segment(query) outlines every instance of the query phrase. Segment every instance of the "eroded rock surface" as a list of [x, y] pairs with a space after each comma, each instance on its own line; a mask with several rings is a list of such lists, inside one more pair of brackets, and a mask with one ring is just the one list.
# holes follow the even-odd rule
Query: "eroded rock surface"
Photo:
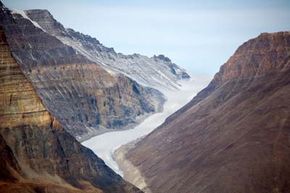
[[117, 129], [123, 129], [137, 124], [142, 117], [161, 110], [164, 100], [163, 96], [159, 91], [139, 85], [136, 81], [128, 78], [121, 74], [111, 74], [105, 70], [98, 64], [92, 61], [71, 47], [63, 43], [58, 39], [40, 28], [23, 13], [16, 13], [12, 15], [10, 11], [3, 6], [0, 11], [1, 18], [0, 23], [4, 28], [9, 46], [13, 55], [27, 77], [32, 83], [47, 109], [57, 118], [67, 131], [79, 140], [83, 140], [100, 133]]
[[140, 170], [149, 188], [155, 193], [187, 193], [191, 192], [214, 193], [226, 193], [230, 192], [241, 193], [247, 192], [252, 193], [256, 192], [263, 193], [273, 192], [278, 193], [288, 193], [290, 189], [290, 93], [290, 32], [271, 33], [265, 33], [243, 44], [227, 62], [223, 65], [210, 84], [195, 97], [191, 102], [167, 119], [165, 123], [141, 141], [126, 154], [126, 158]]
[[0, 26], [0, 133], [0, 192], [20, 193], [37, 193], [42, 192], [51, 193], [64, 192], [68, 193], [93, 192], [99, 193], [104, 192], [140, 192], [137, 188], [126, 182], [118, 175], [113, 172], [109, 167], [90, 150], [84, 147], [75, 139], [63, 129], [59, 122], [45, 108], [29, 80], [25, 77], [15, 59], [13, 58], [6, 40], [3, 28]]
[[45, 31], [71, 47], [92, 61], [96, 62], [109, 71], [115, 73], [121, 73], [131, 78], [141, 84], [150, 87], [158, 89], [166, 89], [177, 90], [180, 86], [178, 82], [180, 80], [189, 79], [190, 77], [185, 70], [179, 67], [168, 58], [163, 55], [149, 57], [139, 54], [125, 55], [121, 53], [117, 53], [113, 48], [109, 48], [104, 46], [96, 39], [87, 35], [77, 32], [72, 29], [66, 29], [58, 22], [54, 18], [47, 10], [41, 10], [37, 9], [35, 10], [28, 10], [24, 11], [25, 14]]

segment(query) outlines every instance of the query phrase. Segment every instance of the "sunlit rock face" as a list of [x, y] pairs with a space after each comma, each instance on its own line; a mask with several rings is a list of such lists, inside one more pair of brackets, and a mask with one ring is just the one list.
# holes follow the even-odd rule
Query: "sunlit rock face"
[[32, 83], [47, 109], [57, 118], [67, 131], [79, 140], [83, 140], [91, 136], [112, 130], [123, 129], [136, 124], [145, 116], [161, 110], [164, 100], [162, 95], [159, 91], [149, 88], [141, 86], [133, 80], [128, 78], [121, 74], [111, 74], [105, 70], [99, 65], [86, 57], [71, 47], [63, 43], [55, 37], [47, 33], [34, 22], [29, 19], [24, 13], [16, 13], [12, 14], [7, 10], [1, 12], [1, 24], [4, 28], [9, 46], [13, 55], [27, 77]]
[[158, 89], [166, 89], [175, 90], [180, 88], [178, 81], [190, 78], [188, 74], [181, 68], [175, 64], [167, 57], [161, 55], [150, 57], [144, 56], [139, 54], [125, 55], [121, 53], [117, 53], [113, 48], [109, 48], [104, 46], [96, 39], [84, 34], [77, 32], [72, 29], [66, 29], [58, 22], [54, 18], [47, 10], [28, 10], [24, 12], [28, 18], [29, 18], [45, 31], [60, 40], [65, 44], [70, 46], [78, 52], [85, 56], [89, 59], [99, 64], [104, 68], [114, 73], [120, 73], [125, 75], [143, 85]]
[[[49, 193], [64, 192], [68, 193], [93, 192], [101, 193], [102, 192], [139, 192], [139, 190], [128, 183], [106, 166], [104, 162], [100, 159], [90, 150], [84, 147], [75, 139], [63, 129], [59, 122], [48, 112], [42, 103], [30, 81], [26, 78], [16, 61], [13, 57], [6, 40], [3, 28], [0, 25], [0, 132], [0, 192], [20, 193], [34, 193], [45, 192]], [[0, 15], [8, 11], [5, 8], [1, 7]]]
[[184, 107], [168, 118], [165, 123], [138, 143], [125, 156], [135, 166], [137, 166], [143, 176], [150, 190], [155, 193], [169, 192], [174, 193], [196, 192], [211, 193], [224, 193], [231, 192], [240, 193], [247, 192], [252, 193], [257, 192], [261, 193], [276, 192], [282, 193], [290, 191], [290, 131], [290, 41], [290, 32], [281, 32], [277, 33], [265, 33], [244, 43], [227, 62], [223, 65], [210, 84], [195, 97]]

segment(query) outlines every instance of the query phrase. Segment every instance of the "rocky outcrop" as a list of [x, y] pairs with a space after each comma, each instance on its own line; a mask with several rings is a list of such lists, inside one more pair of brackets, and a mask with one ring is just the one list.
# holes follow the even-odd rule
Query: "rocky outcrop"
[[137, 188], [126, 182], [118, 175], [113, 172], [109, 167], [90, 150], [84, 147], [62, 128], [58, 121], [45, 108], [30, 82], [24, 75], [13, 57], [11, 53], [4, 34], [3, 28], [0, 26], [0, 132], [0, 192], [6, 193], [7, 192], [14, 193], [18, 192], [25, 193], [37, 193], [41, 192], [50, 193], [64, 192], [68, 193], [87, 192], [95, 192], [99, 193], [104, 192], [140, 192]]
[[221, 84], [228, 80], [248, 78], [256, 78], [268, 74], [283, 71], [289, 68], [289, 36], [289, 32], [279, 32], [274, 34], [268, 33], [262, 33], [258, 38], [252, 39], [243, 44], [239, 48], [231, 58], [221, 67], [220, 71], [216, 74], [212, 83]]
[[243, 44], [227, 62], [223, 65], [210, 84], [195, 97], [184, 107], [168, 118], [165, 123], [138, 143], [125, 156], [131, 163], [138, 168], [152, 192], [157, 193], [169, 192], [174, 193], [196, 192], [209, 193], [224, 193], [229, 192], [242, 193], [246, 192], [251, 193], [257, 192], [262, 193], [274, 192], [279, 193], [289, 192], [290, 186], [290, 143], [289, 139], [290, 113], [290, 32], [265, 33]]
[[[113, 130], [126, 128], [137, 124], [141, 118], [150, 114], [161, 110], [164, 101], [163, 96], [159, 91], [149, 88], [141, 86], [136, 82], [120, 74], [110, 74], [98, 64], [93, 62], [73, 48], [64, 44], [54, 36], [50, 35], [46, 30], [41, 29], [39, 25], [33, 21], [23, 12], [11, 14], [11, 11], [2, 6], [0, 13], [1, 18], [0, 23], [3, 26], [7, 36], [8, 43], [13, 55], [19, 64], [27, 77], [32, 83], [47, 109], [57, 118], [67, 131], [79, 140], [84, 140], [94, 135]], [[57, 29], [57, 25], [51, 28]]]
[[170, 61], [170, 59], [162, 55], [149, 57], [138, 54], [126, 55], [120, 53], [116, 53], [114, 49], [105, 47], [96, 39], [84, 34], [77, 32], [72, 29], [66, 29], [58, 22], [54, 18], [47, 10], [28, 10], [23, 12], [33, 21], [37, 23], [38, 26], [46, 32], [55, 37], [64, 43], [70, 46], [79, 53], [85, 56], [89, 59], [101, 65], [109, 71], [116, 73], [121, 73], [129, 77], [143, 85], [159, 89], [178, 89], [180, 85], [178, 83], [179, 80], [188, 79], [190, 78], [186, 71]]

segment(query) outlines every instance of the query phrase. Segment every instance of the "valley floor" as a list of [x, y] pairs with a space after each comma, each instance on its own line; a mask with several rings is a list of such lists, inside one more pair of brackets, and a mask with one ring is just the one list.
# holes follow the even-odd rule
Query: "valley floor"
[[209, 78], [196, 78], [189, 81], [183, 81], [179, 83], [183, 86], [179, 91], [162, 91], [167, 99], [164, 105], [164, 108], [162, 112], [153, 114], [147, 118], [141, 123], [132, 129], [125, 130], [105, 133], [101, 135], [96, 136], [82, 143], [85, 146], [89, 148], [102, 159], [104, 160], [106, 164], [110, 167], [117, 173], [123, 176], [123, 173], [120, 169], [118, 165], [113, 158], [114, 151], [120, 147], [148, 134], [164, 122], [166, 118], [184, 105], [192, 99], [201, 89], [205, 87], [209, 80]]

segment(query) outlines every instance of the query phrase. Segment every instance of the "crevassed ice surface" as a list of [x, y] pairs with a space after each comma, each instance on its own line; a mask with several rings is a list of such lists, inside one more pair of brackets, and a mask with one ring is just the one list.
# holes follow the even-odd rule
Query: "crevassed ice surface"
[[122, 131], [111, 132], [96, 136], [88, 140], [81, 143], [95, 152], [98, 156], [104, 160], [106, 164], [114, 170], [114, 171], [122, 176], [123, 174], [116, 163], [113, 158], [113, 154], [115, 150], [119, 148], [119, 147], [148, 134], [164, 122], [167, 117], [183, 106], [191, 100], [201, 89], [205, 87], [208, 82], [208, 78], [204, 79], [192, 79], [188, 81], [184, 81], [180, 82], [182, 88], [178, 91], [173, 91], [163, 90], [163, 92], [167, 98], [163, 111], [159, 113], [155, 113], [146, 119], [140, 124], [135, 127], [135, 128]]

